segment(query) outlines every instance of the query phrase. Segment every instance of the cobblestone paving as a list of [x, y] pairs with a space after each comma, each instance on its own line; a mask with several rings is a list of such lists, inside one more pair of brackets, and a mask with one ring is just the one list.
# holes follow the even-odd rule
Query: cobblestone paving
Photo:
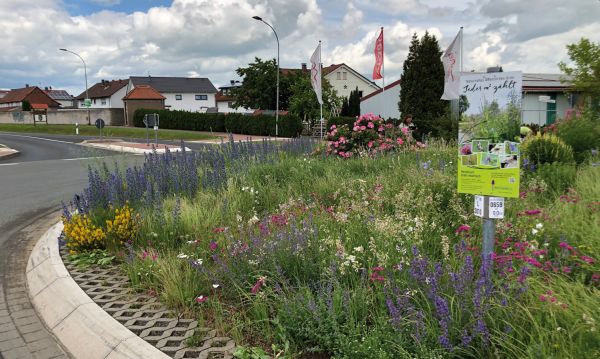
[[32, 216], [34, 227], [27, 223], [15, 232], [4, 233], [8, 239], [0, 249], [0, 358], [9, 359], [15, 358], [22, 359], [33, 358], [37, 359], [62, 358], [69, 358], [55, 338], [51, 335], [38, 316], [30, 301], [26, 284], [26, 268], [29, 255], [34, 245], [41, 236], [56, 220], [56, 215], [38, 217]]
[[[91, 299], [114, 318], [137, 335], [169, 356], [177, 359], [186, 358], [220, 359], [233, 358], [232, 353], [235, 347], [234, 341], [229, 338], [217, 336], [216, 331], [209, 328], [199, 327], [198, 322], [192, 319], [178, 318], [177, 314], [169, 310], [154, 297], [148, 295], [136, 293], [130, 290], [127, 276], [121, 273], [117, 266], [99, 268], [93, 267], [82, 269], [70, 264], [63, 253], [63, 260], [72, 277]], [[195, 334], [200, 338], [201, 345], [197, 347], [188, 347], [187, 340]]]

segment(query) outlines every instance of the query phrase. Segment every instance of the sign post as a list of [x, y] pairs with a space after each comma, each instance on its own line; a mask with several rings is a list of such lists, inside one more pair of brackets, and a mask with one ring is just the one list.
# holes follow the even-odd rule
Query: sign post
[[504, 197], [496, 197], [475, 195], [474, 215], [483, 218], [483, 234], [482, 255], [487, 258], [494, 252], [495, 230], [495, 223], [494, 219], [500, 219], [504, 217]]
[[100, 128], [100, 138], [102, 141], [103, 135], [103, 130], [101, 130], [105, 127], [105, 123], [103, 119], [100, 118], [95, 121], [95, 125], [99, 130]]
[[145, 114], [144, 116], [143, 123], [144, 123], [146, 127], [147, 141], [147, 146], [149, 146], [149, 128], [152, 126], [155, 132], [155, 146], [158, 146], [158, 138], [159, 118], [159, 114], [155, 113], [151, 113], [153, 114]]

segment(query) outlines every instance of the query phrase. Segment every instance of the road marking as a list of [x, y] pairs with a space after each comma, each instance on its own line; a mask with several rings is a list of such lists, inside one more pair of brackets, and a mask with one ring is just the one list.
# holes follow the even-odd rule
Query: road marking
[[7, 164], [0, 164], [0, 166], [8, 166], [20, 164], [22, 163], [9, 163]]
[[53, 142], [57, 142], [62, 143], [76, 145], [80, 145], [79, 143], [64, 141], [59, 140], [51, 139], [40, 137], [33, 136], [21, 135], [5, 133], [0, 133], [0, 135], [4, 135], [18, 137], [22, 137], [36, 139], [44, 140]]

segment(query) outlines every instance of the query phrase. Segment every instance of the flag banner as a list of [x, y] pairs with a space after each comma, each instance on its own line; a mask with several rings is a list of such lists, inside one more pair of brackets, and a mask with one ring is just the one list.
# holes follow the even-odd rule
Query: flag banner
[[383, 64], [384, 52], [383, 27], [379, 36], [376, 41], [374, 51], [376, 61], [373, 70], [373, 74], [372, 78], [375, 80], [378, 79], [382, 79], [383, 77], [381, 73], [381, 69]]
[[445, 73], [444, 92], [441, 98], [443, 100], [454, 100], [459, 99], [460, 93], [460, 69], [462, 34], [462, 28], [442, 56], [442, 60]]
[[322, 96], [321, 75], [321, 44], [320, 42], [312, 55], [310, 59], [311, 65], [311, 83], [317, 97], [319, 104], [323, 104]]

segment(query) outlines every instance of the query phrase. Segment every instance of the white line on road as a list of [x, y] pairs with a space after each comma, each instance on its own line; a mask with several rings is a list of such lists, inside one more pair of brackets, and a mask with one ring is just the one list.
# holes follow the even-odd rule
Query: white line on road
[[22, 163], [9, 163], [7, 164], [0, 164], [0, 166], [8, 166], [20, 164]]
[[18, 137], [22, 137], [36, 139], [62, 143], [76, 145], [80, 145], [79, 143], [64, 141], [59, 140], [51, 139], [40, 137], [23, 135], [4, 133], [0, 133], [2, 135]]

